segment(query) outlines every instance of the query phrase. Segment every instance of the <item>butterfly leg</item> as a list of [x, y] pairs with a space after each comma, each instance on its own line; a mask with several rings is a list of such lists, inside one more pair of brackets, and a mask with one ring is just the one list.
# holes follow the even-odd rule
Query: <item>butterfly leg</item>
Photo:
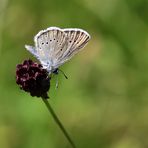
[[[53, 74], [58, 75], [59, 73], [59, 71], [63, 74], [66, 79], [68, 79], [68, 78], [63, 71], [57, 68], [57, 70], [56, 68], [53, 72]], [[58, 77], [56, 77], [56, 88], [55, 86], [56, 90], [58, 87], [58, 83], [59, 85], [58, 81]]]
[[58, 89], [58, 83], [59, 85], [58, 76], [56, 79], [56, 85], [55, 89]]

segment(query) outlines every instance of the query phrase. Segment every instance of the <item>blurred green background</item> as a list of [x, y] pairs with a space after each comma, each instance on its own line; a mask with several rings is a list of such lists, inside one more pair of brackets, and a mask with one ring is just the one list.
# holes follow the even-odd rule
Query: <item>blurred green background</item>
[[50, 102], [55, 111], [75, 142], [78, 148], [148, 148], [148, 0], [41, 0], [0, 0], [0, 148], [70, 148], [69, 144], [45, 107], [42, 101], [38, 98], [33, 98], [27, 93], [21, 91], [15, 82], [15, 74], [16, 64], [20, 63], [25, 59], [30, 58], [37, 61], [24, 47], [25, 44], [34, 44], [33, 39], [34, 35], [40, 30], [52, 26], [57, 26], [63, 28], [82, 28], [89, 32], [91, 36], [91, 40], [83, 51], [61, 67], [61, 68], [67, 75], [69, 79], [65, 79], [62, 74], [58, 74], [59, 82], [59, 88], [55, 90], [56, 77], [51, 81], [51, 88], [49, 92], [50, 98]]

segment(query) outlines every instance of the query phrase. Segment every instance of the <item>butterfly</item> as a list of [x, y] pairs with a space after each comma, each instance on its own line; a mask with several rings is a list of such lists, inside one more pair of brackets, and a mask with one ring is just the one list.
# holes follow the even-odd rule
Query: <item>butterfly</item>
[[63, 65], [64, 63], [68, 61], [84, 47], [90, 39], [90, 35], [85, 31], [81, 29], [73, 28], [69, 28], [63, 29], [56, 27], [50, 27], [46, 29], [39, 31], [35, 37], [34, 36], [35, 47], [29, 45], [25, 45], [25, 48], [35, 56], [40, 62], [43, 67], [43, 68], [47, 70], [49, 74], [56, 72], [57, 72], [59, 66]]

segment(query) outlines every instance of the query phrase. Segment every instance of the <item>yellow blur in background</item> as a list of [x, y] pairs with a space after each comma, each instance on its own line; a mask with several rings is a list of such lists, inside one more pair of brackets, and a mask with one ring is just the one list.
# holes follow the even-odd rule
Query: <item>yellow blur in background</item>
[[87, 31], [91, 35], [91, 39], [85, 49], [68, 62], [61, 67], [68, 77], [67, 81], [62, 74], [58, 74], [59, 84], [59, 88], [55, 91], [56, 76], [52, 81], [49, 93], [51, 105], [75, 142], [78, 148], [148, 148], [148, 52], [148, 0], [136, 0], [132, 1], [126, 0], [36, 0], [0, 0], [0, 148], [70, 148], [70, 146], [60, 130], [51, 117], [41, 99], [33, 97], [18, 88], [15, 81], [15, 75], [16, 65], [29, 58], [37, 61], [24, 47], [25, 44], [34, 45], [33, 38], [36, 33], [41, 30], [51, 26], [56, 26], [62, 28], [81, 28]]

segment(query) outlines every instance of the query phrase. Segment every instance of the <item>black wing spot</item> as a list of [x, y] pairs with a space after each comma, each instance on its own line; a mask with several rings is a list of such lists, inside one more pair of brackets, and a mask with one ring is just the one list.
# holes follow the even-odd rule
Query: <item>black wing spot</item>
[[73, 41], [68, 41], [71, 43]]
[[54, 39], [55, 41], [55, 38]]
[[45, 42], [42, 42], [42, 46], [44, 43]]
[[61, 48], [60, 50], [62, 51], [64, 49]]
[[48, 44], [48, 42], [45, 43]]
[[76, 42], [76, 40], [73, 41]]
[[77, 34], [80, 34], [80, 31], [77, 31]]
[[58, 40], [57, 41], [58, 43]]
[[51, 39], [50, 42], [52, 41]]

